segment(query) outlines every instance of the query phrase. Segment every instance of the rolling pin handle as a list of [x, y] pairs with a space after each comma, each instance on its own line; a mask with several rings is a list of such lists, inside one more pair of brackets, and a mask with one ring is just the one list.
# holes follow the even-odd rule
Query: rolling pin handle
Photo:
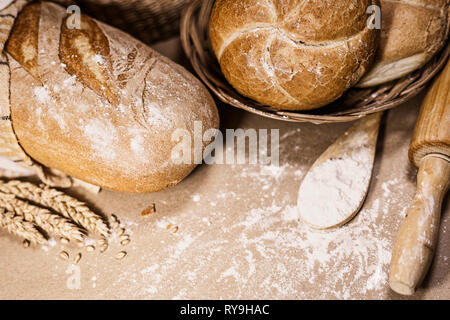
[[431, 264], [436, 246], [437, 242], [442, 204], [444, 197], [450, 186], [450, 162], [442, 158], [430, 155], [422, 159], [419, 169], [417, 180], [417, 192], [398, 233], [393, 252], [390, 269], [389, 279], [390, 287], [396, 292], [405, 295], [412, 295], [417, 287], [423, 280]]

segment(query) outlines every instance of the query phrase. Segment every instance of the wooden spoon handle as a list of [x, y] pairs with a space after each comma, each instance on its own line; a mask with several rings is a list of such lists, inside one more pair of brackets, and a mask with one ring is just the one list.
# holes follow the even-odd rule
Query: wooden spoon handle
[[417, 183], [417, 192], [398, 233], [394, 248], [391, 262], [389, 282], [392, 289], [397, 292], [404, 295], [410, 295], [414, 293], [416, 287], [421, 283], [429, 268], [433, 258], [438, 236], [442, 202], [444, 197], [450, 186], [450, 159], [445, 159], [438, 156], [429, 155], [422, 159], [419, 168]]

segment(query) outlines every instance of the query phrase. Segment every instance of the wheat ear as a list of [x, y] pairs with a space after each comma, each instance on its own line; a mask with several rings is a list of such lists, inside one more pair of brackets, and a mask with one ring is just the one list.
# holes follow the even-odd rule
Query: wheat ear
[[46, 187], [39, 187], [31, 183], [14, 180], [7, 182], [0, 181], [0, 191], [6, 193], [12, 194], [20, 198], [27, 199], [46, 207], [50, 208], [83, 227], [90, 232], [106, 237], [109, 233], [109, 228], [100, 216], [91, 211], [86, 205], [86, 204], [55, 189]]
[[17, 216], [12, 212], [8, 211], [3, 208], [0, 208], [0, 227], [4, 228], [10, 233], [26, 239], [33, 243], [40, 244], [44, 244], [48, 241], [44, 237], [36, 228], [33, 224], [24, 220], [22, 216]]
[[48, 233], [53, 233], [59, 236], [72, 240], [83, 241], [84, 237], [83, 233], [80, 228], [79, 228], [69, 220], [65, 218], [53, 213], [46, 209], [31, 204], [25, 201], [18, 199], [13, 195], [0, 192], [0, 206], [10, 212], [14, 212], [17, 216], [21, 216], [25, 220], [38, 226]]

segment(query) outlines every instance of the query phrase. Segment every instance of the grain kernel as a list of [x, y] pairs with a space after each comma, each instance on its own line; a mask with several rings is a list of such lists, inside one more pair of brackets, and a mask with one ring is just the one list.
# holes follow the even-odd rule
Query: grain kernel
[[81, 253], [78, 253], [74, 260], [74, 263], [77, 264], [78, 264], [81, 259], [82, 255]]
[[61, 251], [59, 255], [62, 260], [68, 260], [69, 258], [69, 254], [65, 251]]
[[119, 239], [122, 241], [122, 240], [126, 240], [130, 238], [131, 237], [127, 234], [123, 234], [125, 235], [121, 235]]
[[30, 241], [28, 240], [24, 240], [23, 242], [23, 246], [24, 248], [28, 248], [30, 245]]
[[125, 239], [123, 240], [119, 243], [123, 246], [125, 246], [129, 244], [130, 242], [130, 240], [129, 239]]
[[124, 259], [127, 254], [125, 251], [120, 251], [122, 252], [117, 253], [115, 257], [117, 260], [121, 260]]
[[100, 249], [100, 253], [104, 253], [108, 248], [108, 246], [109, 245], [105, 244], [101, 246]]
[[86, 247], [86, 251], [91, 252], [95, 251], [95, 246], [91, 245], [87, 246]]
[[67, 244], [71, 241], [69, 239], [62, 237], [60, 240], [61, 243], [63, 244]]

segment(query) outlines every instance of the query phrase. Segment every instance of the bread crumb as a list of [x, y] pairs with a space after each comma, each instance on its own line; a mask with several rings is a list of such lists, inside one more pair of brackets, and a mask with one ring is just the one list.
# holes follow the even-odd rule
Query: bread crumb
[[156, 213], [156, 205], [155, 203], [151, 203], [153, 204], [151, 205], [145, 209], [141, 212], [141, 216], [146, 216], [151, 214]]

